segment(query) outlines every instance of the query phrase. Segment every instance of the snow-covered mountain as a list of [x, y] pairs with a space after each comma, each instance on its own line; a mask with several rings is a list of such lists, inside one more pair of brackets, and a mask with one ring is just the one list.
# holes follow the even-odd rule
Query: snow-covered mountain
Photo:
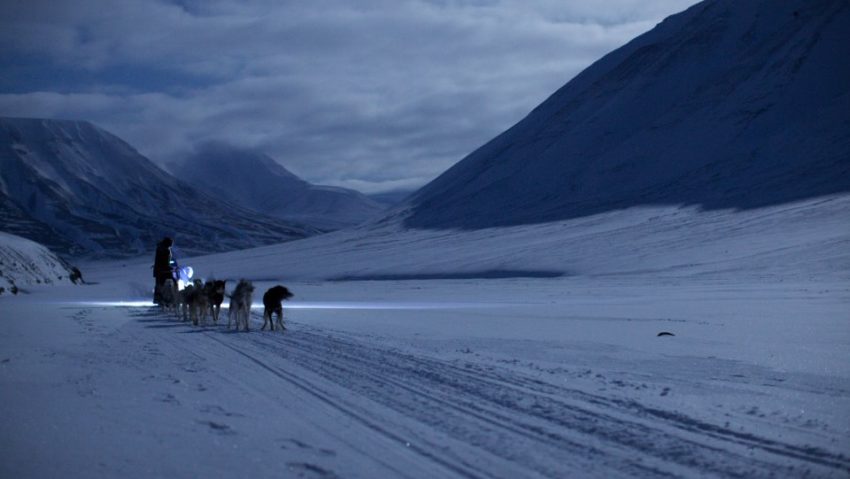
[[44, 244], [59, 252], [74, 255], [114, 256], [138, 254], [151, 251], [162, 236], [171, 234], [183, 252], [224, 251], [301, 238], [315, 232], [312, 228], [289, 224], [236, 206], [201, 193], [158, 167], [119, 138], [87, 122], [4, 118], [0, 120], [0, 210], [4, 231], [24, 236]]
[[406, 225], [421, 228], [469, 228], [536, 223], [579, 217], [639, 205], [695, 205], [709, 209], [748, 209], [850, 191], [850, 46], [850, 3], [845, 0], [708, 0], [665, 20], [654, 29], [606, 56], [567, 83], [519, 123], [475, 151], [408, 200]]
[[295, 222], [307, 224], [322, 230], [332, 230], [361, 223], [380, 214], [386, 208], [357, 191], [337, 187], [314, 185], [296, 176], [270, 157], [260, 152], [242, 149], [219, 143], [209, 143], [200, 147], [196, 153], [182, 162], [172, 166], [171, 171], [180, 179], [193, 179], [213, 193], [241, 206], [272, 216]]
[[82, 280], [79, 270], [57, 256], [44, 246], [21, 237], [0, 232], [0, 294], [17, 294], [20, 288], [25, 286], [69, 283], [76, 283]]

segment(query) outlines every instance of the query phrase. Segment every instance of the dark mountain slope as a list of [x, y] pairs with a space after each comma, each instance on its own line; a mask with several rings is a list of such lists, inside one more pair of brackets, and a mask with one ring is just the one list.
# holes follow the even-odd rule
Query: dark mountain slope
[[414, 195], [407, 203], [406, 226], [421, 228], [477, 228], [553, 221], [647, 204], [686, 204], [712, 208], [752, 208], [850, 191], [850, 50], [850, 2], [842, 0], [709, 0], [671, 17], [647, 33], [601, 59], [564, 86], [512, 128], [485, 144]]
[[207, 252], [239, 249], [300, 238], [316, 232], [310, 228], [285, 223], [209, 197], [160, 169], [119, 138], [87, 122], [50, 120], [2, 118], [0, 123], [0, 213], [4, 220], [2, 229], [47, 245], [64, 254], [99, 256], [128, 256], [150, 251], [163, 235], [173, 235], [184, 252]]

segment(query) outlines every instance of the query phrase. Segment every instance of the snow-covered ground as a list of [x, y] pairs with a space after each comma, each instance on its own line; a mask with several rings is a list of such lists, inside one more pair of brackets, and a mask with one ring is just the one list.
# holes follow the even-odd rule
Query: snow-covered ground
[[259, 332], [261, 308], [255, 309], [251, 333], [233, 333], [220, 326], [193, 327], [144, 304], [149, 297], [151, 260], [82, 265], [88, 286], [35, 287], [29, 295], [0, 298], [0, 396], [5, 412], [0, 418], [0, 477], [556, 477], [713, 476], [738, 477], [847, 477], [850, 473], [850, 283], [848, 279], [848, 198], [831, 198], [738, 213], [669, 208], [635, 210], [552, 224], [466, 232], [355, 230], [249, 251], [185, 260], [203, 276], [254, 279], [260, 293], [280, 281], [297, 294], [287, 308], [288, 332]]

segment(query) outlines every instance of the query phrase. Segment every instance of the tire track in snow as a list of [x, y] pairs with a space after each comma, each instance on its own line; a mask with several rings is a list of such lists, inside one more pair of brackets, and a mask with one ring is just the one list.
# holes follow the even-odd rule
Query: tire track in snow
[[840, 454], [834, 454], [815, 447], [793, 445], [757, 436], [750, 433], [740, 432], [696, 419], [674, 411], [667, 411], [653, 407], [645, 406], [636, 401], [611, 398], [575, 389], [566, 388], [532, 378], [524, 378], [519, 375], [495, 375], [483, 369], [475, 369], [476, 373], [484, 377], [557, 397], [564, 398], [564, 394], [581, 399], [582, 402], [599, 406], [626, 410], [636, 417], [648, 418], [655, 421], [663, 421], [676, 428], [748, 447], [759, 448], [771, 453], [844, 471], [850, 473], [850, 459]]
[[[817, 448], [790, 444], [714, 425], [679, 413], [645, 406], [636, 401], [612, 398], [546, 382], [513, 370], [468, 362], [461, 363], [394, 350], [368, 339], [299, 325], [285, 335], [254, 334], [223, 335], [218, 328], [198, 331], [279, 378], [307, 393], [394, 442], [407, 444], [403, 433], [409, 424], [389, 424], [380, 419], [381, 413], [355, 404], [312, 379], [313, 375], [370, 400], [484, 453], [513, 463], [521, 470], [555, 478], [570, 470], [627, 476], [660, 477], [707, 473], [731, 477], [759, 477], [806, 474], [846, 476], [850, 469], [848, 457]], [[472, 478], [504, 475], [505, 471], [485, 462], [483, 468], [447, 446], [423, 441], [408, 446], [411, 450], [457, 476]], [[281, 368], [292, 364], [313, 374], [302, 375]]]
[[[681, 470], [665, 471], [660, 468], [664, 463], [643, 464], [644, 458], [636, 459], [622, 456], [631, 452], [621, 446], [642, 443], [647, 436], [647, 431], [635, 431], [618, 419], [607, 419], [615, 424], [613, 434], [600, 426], [600, 417], [574, 408], [542, 406], [539, 398], [534, 399], [533, 404], [524, 406], [521, 400], [532, 397], [528, 390], [507, 388], [500, 381], [488, 382], [476, 378], [477, 372], [470, 373], [450, 364], [404, 354], [391, 359], [383, 356], [377, 360], [363, 361], [364, 353], [344, 354], [345, 348], [334, 347], [338, 361], [326, 362], [323, 367], [337, 370], [333, 376], [338, 382], [355, 377], [361, 380], [346, 385], [393, 408], [438, 428], [449, 426], [451, 434], [476, 443], [484, 449], [519, 463], [524, 467], [550, 477], [563, 475], [565, 463], [582, 470], [605, 468], [606, 475], [616, 470], [629, 476], [668, 477], [685, 471]], [[395, 386], [397, 390], [380, 387], [381, 395], [376, 397], [373, 390], [363, 389], [369, 383]], [[308, 353], [319, 338], [313, 338], [301, 350]], [[388, 370], [386, 364], [403, 364], [402, 369]], [[570, 416], [566, 418], [553, 415], [558, 408]], [[444, 419], [447, 409], [456, 413], [450, 420]], [[489, 434], [479, 435], [483, 422]], [[614, 443], [615, 449], [601, 441], [600, 437]], [[321, 358], [311, 358], [310, 363], [321, 364]], [[623, 434], [631, 436], [631, 440], [625, 441]], [[377, 370], [380, 374], [361, 372]]]
[[[163, 326], [170, 325], [180, 328], [196, 337], [203, 336], [199, 341], [186, 341], [185, 336], [181, 334], [156, 334], [158, 342], [167, 343], [169, 350], [176, 350], [202, 364], [212, 364], [223, 361], [228, 351], [242, 359], [249, 359], [252, 369], [256, 363], [263, 370], [301, 391], [306, 393], [357, 421], [363, 423], [362, 418], [333, 402], [326, 400], [331, 396], [315, 387], [310, 387], [309, 381], [278, 368], [269, 368], [267, 357], [259, 358], [240, 350], [233, 345], [241, 335], [230, 332], [222, 334], [226, 330], [216, 326], [212, 329], [192, 327], [191, 323], [183, 322], [162, 311], [153, 309], [145, 312], [132, 311], [128, 313], [146, 323], [146, 327], [162, 331]], [[328, 433], [345, 444], [354, 452], [365, 457], [369, 457], [382, 466], [395, 477], [413, 478], [410, 474], [382, 458], [372, 454], [346, 438], [328, 431]], [[238, 372], [231, 369], [234, 365], [238, 368], [244, 367], [244, 361], [234, 357], [228, 357], [225, 362], [229, 365], [227, 370], [217, 372], [226, 374], [225, 381]], [[264, 381], [260, 384], [242, 381], [241, 388], [246, 388], [261, 393], [269, 393], [269, 383]], [[198, 423], [210, 426], [214, 430], [222, 429], [220, 424], [205, 420], [197, 420]], [[305, 463], [294, 463], [296, 470]], [[151, 318], [156, 318], [155, 325], [151, 325]], [[252, 377], [253, 373], [240, 378], [244, 379]], [[214, 405], [211, 407], [223, 410], [220, 406]], [[220, 346], [224, 346], [227, 351], [222, 351]]]
[[408, 443], [404, 438], [383, 427], [375, 421], [367, 418], [365, 414], [357, 412], [352, 408], [345, 405], [338, 398], [332, 400], [333, 395], [329, 394], [310, 382], [280, 368], [268, 366], [266, 361], [246, 352], [214, 335], [208, 335], [227, 348], [249, 360], [285, 382], [309, 394], [320, 401], [340, 411], [359, 422], [368, 428], [400, 444], [404, 444], [418, 454], [454, 473], [458, 476], [470, 479], [477, 479], [485, 477], [493, 477], [488, 475], [482, 475], [476, 471], [455, 463], [443, 459], [422, 447]]
[[[808, 468], [832, 474], [850, 472], [850, 460], [820, 449], [792, 445], [724, 428], [673, 412], [646, 407], [634, 401], [616, 400], [542, 382], [506, 369], [495, 373], [459, 366], [450, 362], [389, 350], [374, 344], [333, 337], [303, 328], [284, 337], [257, 336], [241, 344], [259, 348], [263, 357], [271, 353], [399, 412], [544, 475], [553, 476], [564, 472], [557, 467], [567, 452], [622, 473], [649, 476], [677, 475], [687, 472], [713, 473], [730, 477], [751, 477], [802, 473]], [[758, 449], [758, 457], [749, 456], [751, 449]]]

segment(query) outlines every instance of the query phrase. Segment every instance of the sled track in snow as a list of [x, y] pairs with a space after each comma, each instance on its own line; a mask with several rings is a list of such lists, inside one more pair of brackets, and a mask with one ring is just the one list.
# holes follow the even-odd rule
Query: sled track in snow
[[[442, 360], [388, 349], [374, 342], [299, 325], [297, 330], [283, 334], [224, 334], [212, 329], [203, 334], [288, 384], [307, 393], [380, 434], [407, 447], [460, 478], [503, 477], [505, 472], [484, 461], [459, 453], [445, 444], [428, 443], [402, 424], [387, 425], [387, 419], [379, 419], [351, 396], [364, 397], [482, 453], [514, 465], [519, 469], [549, 477], [562, 477], [565, 472], [578, 471], [600, 475], [659, 477], [706, 474], [728, 477], [765, 477], [789, 475], [846, 476], [850, 473], [850, 458], [817, 448], [790, 444], [708, 423], [676, 412], [647, 407], [635, 401], [609, 398], [535, 379], [512, 370], [473, 363]], [[350, 393], [333, 392], [316, 377], [334, 384]], [[298, 375], [299, 367], [312, 374]]]

